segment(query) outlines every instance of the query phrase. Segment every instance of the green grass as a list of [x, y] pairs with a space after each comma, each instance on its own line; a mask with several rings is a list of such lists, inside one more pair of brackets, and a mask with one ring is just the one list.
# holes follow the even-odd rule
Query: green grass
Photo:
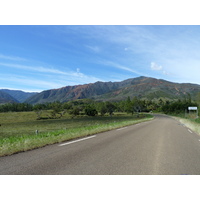
[[[143, 121], [149, 120], [153, 118], [153, 116], [145, 114], [139, 116], [141, 117], [137, 119], [136, 115], [129, 115], [120, 113], [116, 114], [112, 117], [107, 116], [101, 117], [93, 117], [81, 116], [74, 119], [70, 119], [72, 118], [66, 114], [63, 118], [59, 119], [36, 120], [36, 114], [33, 112], [24, 112], [18, 113], [12, 112], [14, 113], [0, 113], [0, 156], [10, 155], [18, 152], [25, 151], [51, 144], [86, 136], [110, 130], [134, 124], [139, 123]], [[35, 130], [38, 130], [38, 134], [36, 134]]]
[[196, 118], [196, 114], [189, 114], [191, 115], [187, 114], [185, 116], [185, 113], [183, 113], [181, 114], [173, 115], [173, 117], [179, 121], [187, 127], [190, 128], [190, 129], [198, 134], [200, 134], [200, 118]]
[[177, 118], [180, 122], [184, 124], [184, 125], [192, 130], [197, 133], [200, 134], [200, 123], [198, 122], [196, 122], [193, 120], [181, 118]]

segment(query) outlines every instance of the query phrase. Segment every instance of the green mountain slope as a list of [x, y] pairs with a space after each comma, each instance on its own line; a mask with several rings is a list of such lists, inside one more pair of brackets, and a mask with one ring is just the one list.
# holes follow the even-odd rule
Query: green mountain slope
[[174, 83], [167, 81], [159, 79], [149, 78], [145, 77], [141, 77], [138, 79], [133, 79], [130, 85], [111, 92], [100, 96], [95, 99], [101, 100], [106, 99], [112, 101], [116, 101], [124, 99], [128, 97], [128, 96], [133, 97], [137, 96], [138, 97], [151, 100], [156, 99], [162, 98], [171, 99], [176, 99], [183, 98], [189, 94], [190, 94], [194, 100], [198, 92], [200, 92], [200, 85], [192, 84], [184, 84]]
[[25, 100], [34, 95], [38, 93], [36, 92], [26, 92], [18, 90], [1, 89], [0, 89], [0, 91], [2, 91], [8, 94], [18, 101], [18, 102], [23, 103]]
[[146, 77], [139, 77], [137, 78], [130, 79], [120, 82], [99, 82], [88, 84], [83, 85], [69, 86], [58, 89], [44, 91], [33, 96], [29, 98], [26, 102], [33, 104], [58, 101], [63, 102], [79, 99], [90, 98], [95, 100], [104, 101], [117, 101], [126, 99], [129, 95], [131, 98], [135, 96], [142, 98], [152, 100], [161, 98], [172, 99], [184, 98], [189, 93], [193, 99], [195, 98], [200, 91], [200, 85], [185, 83], [183, 84], [175, 83], [159, 79], [152, 78]]
[[18, 103], [18, 101], [10, 95], [2, 91], [0, 91], [0, 104], [9, 103]]

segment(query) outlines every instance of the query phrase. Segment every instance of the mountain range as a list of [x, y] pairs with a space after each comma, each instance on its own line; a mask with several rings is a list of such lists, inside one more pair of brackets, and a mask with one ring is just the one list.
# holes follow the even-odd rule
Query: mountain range
[[[0, 92], [6, 93], [15, 99], [19, 102], [24, 102], [32, 104], [44, 103], [48, 102], [52, 102], [56, 101], [65, 102], [73, 100], [89, 98], [99, 101], [114, 101], [125, 100], [128, 96], [132, 98], [136, 96], [140, 98], [151, 100], [155, 100], [161, 98], [172, 100], [185, 98], [189, 93], [192, 99], [196, 98], [198, 93], [200, 93], [200, 85], [188, 83], [175, 83], [164, 80], [141, 76], [143, 77], [129, 79], [119, 82], [99, 82], [81, 85], [69, 86], [63, 87], [58, 89], [54, 89], [43, 91], [39, 93], [27, 93], [20, 91], [17, 92], [15, 91], [0, 90]], [[1, 95], [0, 97], [0, 104], [1, 102]]]
[[38, 93], [36, 92], [26, 92], [18, 90], [1, 89], [0, 90], [0, 103], [22, 103], [30, 97], [36, 94]]
[[83, 99], [87, 98], [92, 99], [99, 101], [117, 101], [127, 99], [128, 95], [131, 99], [136, 96], [141, 98], [146, 99], [152, 100], [162, 98], [169, 99], [176, 99], [183, 98], [187, 95], [190, 94], [193, 100], [197, 95], [200, 91], [200, 85], [187, 83], [175, 83], [164, 80], [141, 76], [143, 77], [129, 79], [119, 82], [99, 82], [81, 85], [71, 86], [67, 86], [62, 88], [44, 91], [33, 96], [27, 99], [26, 102], [33, 104], [58, 101], [63, 102], [79, 99]]
[[14, 103], [18, 102], [15, 98], [5, 92], [4, 92], [0, 90], [0, 104], [9, 103]]

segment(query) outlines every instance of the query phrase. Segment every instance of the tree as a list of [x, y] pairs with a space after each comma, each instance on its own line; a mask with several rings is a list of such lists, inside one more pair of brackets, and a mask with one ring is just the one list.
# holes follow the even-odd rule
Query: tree
[[184, 113], [187, 109], [188, 111], [188, 107], [191, 106], [197, 106], [197, 103], [191, 102], [191, 100], [189, 99], [186, 100], [186, 99], [182, 101], [182, 100], [179, 99], [179, 100], [173, 102], [169, 102], [169, 101], [165, 103], [166, 104], [162, 106], [162, 111], [167, 114], [170, 113], [176, 113], [174, 114]]
[[142, 107], [141, 103], [137, 97], [134, 97], [133, 101], [133, 105], [134, 111], [136, 111], [138, 115], [137, 115], [139, 118], [139, 113], [140, 111], [141, 113]]
[[106, 106], [107, 112], [110, 114], [111, 118], [116, 107], [110, 102], [106, 102]]
[[69, 114], [72, 115], [72, 119], [73, 118], [78, 115], [80, 114], [80, 109], [77, 107], [73, 107], [70, 111], [69, 109]]
[[97, 110], [92, 106], [91, 107], [90, 105], [86, 107], [85, 110], [85, 114], [89, 116], [94, 116], [98, 114]]
[[197, 99], [197, 103], [200, 108], [200, 92], [197, 94], [197, 98], [195, 99]]
[[57, 114], [59, 114], [61, 118], [63, 114], [62, 112], [61, 114], [62, 108], [62, 104], [59, 102], [56, 102], [52, 103], [52, 113], [51, 111], [52, 118], [56, 118]]
[[41, 118], [42, 111], [43, 107], [42, 104], [38, 104], [33, 107], [33, 108], [37, 116], [37, 120], [40, 120]]
[[128, 97], [125, 104], [125, 111], [128, 113], [132, 113], [133, 116], [134, 111], [134, 107], [133, 103], [130, 98], [131, 97]]
[[100, 116], [104, 116], [106, 114], [107, 110], [106, 106], [104, 102], [98, 102], [100, 103], [96, 103], [95, 107], [96, 105], [96, 110], [102, 115]]
[[164, 102], [160, 97], [159, 102], [160, 103], [158, 103], [161, 108], [164, 104]]

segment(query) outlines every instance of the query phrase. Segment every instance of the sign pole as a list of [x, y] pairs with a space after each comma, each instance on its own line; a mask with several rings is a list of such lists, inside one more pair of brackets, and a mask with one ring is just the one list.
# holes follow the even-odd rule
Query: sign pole
[[196, 116], [197, 114], [196, 118], [198, 118], [198, 107], [188, 107], [189, 113], [190, 114], [191, 109], [192, 111], [196, 111]]

